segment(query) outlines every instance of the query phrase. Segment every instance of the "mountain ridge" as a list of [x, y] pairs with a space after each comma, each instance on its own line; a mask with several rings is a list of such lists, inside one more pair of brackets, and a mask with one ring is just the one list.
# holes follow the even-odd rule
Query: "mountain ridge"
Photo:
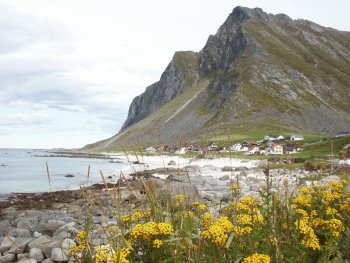
[[135, 98], [130, 106], [128, 116], [119, 133], [111, 138], [93, 146], [99, 148], [115, 147], [119, 145], [138, 142], [142, 140], [142, 144], [151, 144], [161, 139], [171, 144], [183, 137], [191, 140], [224, 131], [227, 127], [238, 130], [261, 129], [287, 129], [292, 131], [331, 134], [341, 130], [350, 130], [350, 99], [348, 83], [350, 83], [350, 33], [320, 26], [310, 21], [300, 19], [294, 20], [283, 14], [267, 14], [260, 8], [251, 9], [237, 6], [214, 35], [210, 35], [206, 44], [200, 52], [186, 51], [176, 52], [159, 81], [147, 87], [145, 92]]

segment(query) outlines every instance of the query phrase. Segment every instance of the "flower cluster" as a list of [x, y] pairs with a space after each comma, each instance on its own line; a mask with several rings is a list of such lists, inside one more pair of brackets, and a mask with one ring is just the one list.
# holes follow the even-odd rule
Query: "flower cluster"
[[254, 254], [250, 256], [243, 259], [243, 263], [270, 263], [271, 261], [270, 257], [269, 256], [264, 254], [254, 253]]
[[174, 231], [172, 225], [169, 223], [163, 222], [159, 223], [153, 222], [149, 222], [142, 224], [138, 224], [132, 229], [130, 234], [132, 240], [144, 240], [149, 241], [155, 239], [156, 237], [169, 235], [173, 234]]
[[227, 241], [228, 235], [233, 229], [233, 225], [226, 216], [222, 216], [217, 219], [212, 225], [210, 225], [208, 229], [203, 231], [200, 235], [205, 239], [211, 240], [217, 247], [223, 247], [225, 246]]

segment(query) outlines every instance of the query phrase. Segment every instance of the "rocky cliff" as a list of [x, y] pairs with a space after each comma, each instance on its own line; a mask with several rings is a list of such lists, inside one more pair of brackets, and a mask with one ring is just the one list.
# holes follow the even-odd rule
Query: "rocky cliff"
[[275, 15], [267, 14], [258, 8], [254, 9], [236, 7], [215, 35], [211, 35], [201, 52], [176, 52], [172, 60], [162, 75], [159, 81], [146, 88], [145, 92], [134, 99], [130, 107], [128, 116], [120, 132], [116, 136], [92, 146], [99, 148], [114, 147], [123, 144], [138, 142], [142, 144], [150, 144], [160, 139], [172, 144], [180, 139], [192, 140], [214, 134], [224, 133], [226, 128], [237, 130], [279, 130], [330, 134], [344, 130], [350, 130], [350, 33], [323, 27], [312, 22], [304, 20], [293, 20], [282, 14]]

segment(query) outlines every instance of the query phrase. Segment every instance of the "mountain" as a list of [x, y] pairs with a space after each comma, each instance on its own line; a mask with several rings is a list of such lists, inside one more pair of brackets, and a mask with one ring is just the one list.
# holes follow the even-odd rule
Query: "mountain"
[[203, 49], [199, 52], [185, 51], [177, 52], [161, 76], [159, 81], [147, 87], [144, 93], [134, 98], [130, 106], [127, 118], [118, 134], [107, 140], [88, 146], [97, 149], [117, 147], [134, 143], [149, 145], [160, 141], [172, 144], [181, 140], [193, 141], [219, 134], [225, 134], [228, 127], [233, 131], [278, 130], [322, 134], [332, 134], [350, 129], [350, 33], [324, 27], [306, 20], [294, 20], [283, 14], [268, 14], [259, 8], [251, 9], [237, 6], [214, 35], [210, 35]]

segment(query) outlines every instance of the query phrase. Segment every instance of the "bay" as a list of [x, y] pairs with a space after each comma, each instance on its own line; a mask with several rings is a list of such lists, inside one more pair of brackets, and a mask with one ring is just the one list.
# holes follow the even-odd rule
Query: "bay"
[[[62, 157], [56, 154], [46, 150], [12, 149], [0, 149], [0, 195], [12, 193], [29, 193], [78, 189], [82, 186], [87, 186], [96, 183], [102, 182], [101, 171], [106, 178], [110, 176], [113, 178], [107, 181], [114, 181], [118, 180], [121, 170], [129, 168], [129, 166], [127, 162], [113, 163], [108, 159], [92, 158], [78, 158]], [[50, 184], [47, 174], [46, 161], [48, 165], [50, 177]], [[90, 169], [89, 178], [87, 178], [89, 165]]]

